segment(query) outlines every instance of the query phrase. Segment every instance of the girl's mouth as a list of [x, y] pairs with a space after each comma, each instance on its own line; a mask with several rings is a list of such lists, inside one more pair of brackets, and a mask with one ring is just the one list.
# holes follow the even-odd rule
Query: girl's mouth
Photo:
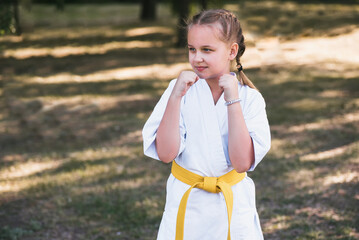
[[207, 67], [197, 66], [196, 69], [200, 72], [204, 71]]

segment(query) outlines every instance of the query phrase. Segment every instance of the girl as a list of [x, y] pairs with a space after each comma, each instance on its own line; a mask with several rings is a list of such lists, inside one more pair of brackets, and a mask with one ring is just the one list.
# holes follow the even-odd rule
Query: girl
[[[206, 240], [243, 239], [254, 240], [263, 238], [255, 203], [255, 191], [253, 182], [246, 174], [247, 170], [252, 172], [268, 151], [270, 147], [270, 132], [263, 98], [243, 72], [240, 59], [245, 50], [244, 39], [240, 25], [235, 15], [226, 10], [205, 10], [191, 18], [187, 31], [189, 59], [193, 71], [182, 71], [176, 79], [171, 81], [168, 87], [155, 107], [143, 130], [144, 154], [167, 163], [172, 162], [172, 172], [167, 182], [167, 192], [165, 209], [159, 230], [157, 239], [162, 240]], [[236, 60], [240, 82], [230, 70], [232, 60]]]

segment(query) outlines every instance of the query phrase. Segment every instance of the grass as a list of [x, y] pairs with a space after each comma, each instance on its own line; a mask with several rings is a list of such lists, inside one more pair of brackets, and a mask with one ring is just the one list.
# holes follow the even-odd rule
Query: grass
[[[175, 19], [171, 17], [165, 5], [160, 6], [161, 21], [149, 23], [137, 22], [139, 5], [69, 5], [63, 13], [55, 12], [52, 6], [34, 5], [31, 12], [22, 9], [25, 32], [22, 37], [6, 36], [1, 38], [0, 77], [0, 93], [3, 101], [0, 101], [0, 239], [8, 240], [21, 239], [155, 239], [165, 201], [165, 185], [171, 166], [143, 157], [141, 131], [143, 125], [170, 79], [175, 78], [180, 70], [188, 68], [185, 49], [174, 49]], [[267, 102], [267, 110], [272, 132], [272, 149], [263, 161], [250, 176], [254, 179], [257, 189], [257, 204], [265, 239], [359, 239], [358, 183], [359, 179], [359, 111], [359, 77], [358, 64], [323, 58], [324, 63], [314, 61], [299, 65], [292, 62], [273, 64], [263, 61], [244, 70], [261, 91]], [[357, 6], [267, 2], [257, 6], [249, 1], [244, 12], [239, 5], [232, 4], [225, 7], [239, 12], [248, 35], [254, 36], [249, 41], [248, 54], [255, 48], [257, 42], [278, 38], [281, 45], [292, 39], [311, 38], [327, 41], [359, 29], [354, 20], [359, 16]], [[270, 27], [268, 31], [263, 30], [255, 18], [264, 18]], [[307, 31], [313, 19], [327, 22], [326, 26], [319, 24], [313, 27], [313, 31]], [[292, 15], [286, 26], [279, 24], [278, 19]], [[297, 22], [302, 22], [303, 27], [297, 28]], [[333, 15], [334, 8], [342, 10]]]
[[305, 36], [334, 36], [349, 32], [357, 25], [359, 18], [359, 6], [355, 4], [351, 5], [340, 4], [308, 3], [299, 4], [295, 2], [285, 1], [280, 3], [272, 1], [263, 1], [259, 3], [252, 1], [244, 1], [241, 5], [241, 13], [245, 20], [246, 26], [249, 30], [261, 36], [271, 36], [275, 35], [284, 39], [292, 39]]

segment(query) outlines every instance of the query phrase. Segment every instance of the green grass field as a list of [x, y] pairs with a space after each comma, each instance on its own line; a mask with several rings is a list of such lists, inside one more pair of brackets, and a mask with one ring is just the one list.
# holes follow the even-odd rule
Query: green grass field
[[[56, 12], [52, 6], [34, 5], [31, 12], [21, 9], [24, 32], [23, 37], [9, 36], [0, 37], [0, 175], [0, 239], [8, 240], [71, 239], [155, 239], [165, 201], [165, 185], [171, 167], [143, 156], [141, 130], [155, 104], [171, 79], [176, 77], [182, 69], [188, 69], [186, 50], [174, 48], [176, 19], [172, 17], [166, 5], [160, 5], [159, 21], [144, 23], [138, 21], [139, 5], [67, 5], [64, 12]], [[357, 48], [341, 44], [332, 52], [350, 49], [345, 58], [324, 56], [323, 50], [312, 58], [300, 55], [303, 41], [320, 39], [324, 48], [328, 42], [343, 41], [350, 42], [359, 27], [359, 7], [355, 5], [304, 4], [267, 2], [262, 4], [250, 2], [239, 5], [232, 4], [225, 7], [238, 13], [248, 36], [248, 56], [243, 63], [247, 74], [260, 90], [267, 102], [267, 110], [272, 132], [272, 150], [251, 175], [256, 185], [257, 205], [266, 240], [299, 239], [359, 239], [359, 64]], [[264, 55], [273, 50], [271, 45], [267, 46], [274, 38], [285, 54], [298, 54], [298, 60], [306, 60], [299, 64], [292, 60], [271, 62], [272, 55]], [[252, 56], [263, 57], [256, 62]]]

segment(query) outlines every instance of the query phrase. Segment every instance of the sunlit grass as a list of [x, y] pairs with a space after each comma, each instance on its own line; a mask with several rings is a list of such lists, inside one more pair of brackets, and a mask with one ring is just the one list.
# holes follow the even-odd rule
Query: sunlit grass
[[[165, 43], [162, 41], [112, 41], [101, 44], [94, 44], [84, 43], [87, 45], [81, 46], [77, 44], [74, 46], [68, 45], [45, 48], [40, 47], [30, 48], [5, 49], [2, 54], [5, 58], [27, 59], [26, 58], [46, 56], [52, 56], [58, 58], [65, 57], [71, 55], [96, 54], [104, 54], [110, 51], [121, 49], [144, 48], [163, 47]], [[79, 29], [76, 33], [66, 31], [68, 29], [39, 32], [28, 36], [23, 40], [35, 40], [39, 39], [43, 40], [51, 38], [53, 39], [60, 38], [65, 38], [68, 40], [74, 40], [86, 37], [100, 38], [101, 37], [123, 37], [121, 38], [141, 36], [152, 34], [158, 34], [173, 35], [174, 33], [173, 29], [168, 27], [154, 26], [146, 27], [130, 29], [125, 31], [121, 30], [116, 34], [116, 30], [110, 28], [104, 29], [105, 33], [103, 31], [99, 32], [98, 29], [85, 30]], [[13, 37], [14, 41], [21, 41], [21, 38], [17, 37]], [[80, 36], [79, 32], [83, 32]]]
[[104, 54], [109, 51], [119, 49], [144, 48], [150, 48], [163, 47], [163, 42], [157, 41], [158, 42], [148, 41], [138, 41], [122, 42], [116, 41], [118, 42], [110, 42], [102, 45], [84, 46], [83, 47], [77, 46], [76, 47], [68, 46], [53, 48], [29, 48], [13, 50], [5, 50], [3, 54], [5, 58], [6, 57], [12, 57], [18, 59], [24, 59], [34, 57], [48, 56], [52, 56], [58, 58], [65, 57], [71, 55], [96, 54]]
[[21, 76], [21, 75], [14, 76], [14, 79], [19, 82], [28, 83], [52, 84], [53, 83], [71, 83], [76, 82], [80, 83], [95, 82], [102, 82], [118, 80], [129, 80], [144, 79], [142, 80], [151, 79], [156, 79], [165, 80], [172, 79], [176, 77], [178, 72], [183, 69], [189, 69], [190, 67], [189, 63], [177, 63], [173, 64], [154, 64], [147, 66], [124, 67], [108, 70], [100, 71], [86, 75], [77, 75], [69, 73], [64, 73], [56, 74], [46, 77], [36, 76], [30, 77], [26, 75]]
[[301, 157], [300, 159], [303, 161], [318, 161], [325, 160], [329, 158], [332, 158], [339, 157], [344, 154], [347, 153], [353, 152], [356, 149], [357, 152], [359, 149], [359, 142], [354, 142], [354, 143], [342, 146], [325, 151], [321, 151], [321, 152], [307, 154]]

